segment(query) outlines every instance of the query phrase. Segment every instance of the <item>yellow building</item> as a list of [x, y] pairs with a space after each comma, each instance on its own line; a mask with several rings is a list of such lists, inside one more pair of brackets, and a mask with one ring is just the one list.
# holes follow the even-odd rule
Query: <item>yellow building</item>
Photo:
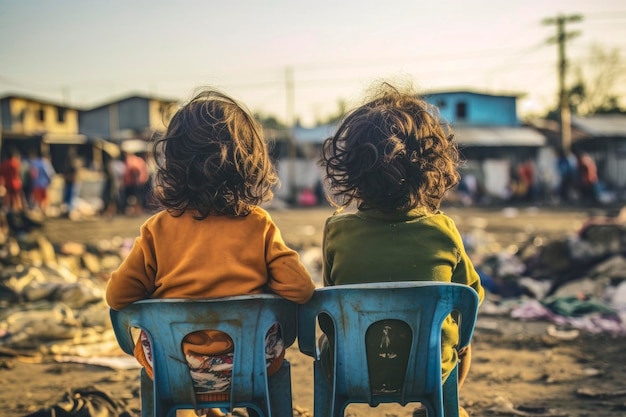
[[78, 119], [78, 110], [73, 108], [50, 102], [23, 96], [12, 95], [0, 98], [0, 111], [2, 118], [2, 127], [3, 133], [28, 136], [49, 134], [70, 135], [77, 135], [79, 130]]
[[57, 103], [20, 95], [9, 95], [0, 98], [0, 119], [1, 123], [0, 150], [2, 155], [6, 155], [12, 148], [17, 148], [24, 156], [29, 152], [49, 151], [49, 144], [58, 143], [73, 145], [83, 144], [87, 142], [87, 138], [79, 133], [79, 113], [78, 109], [70, 107]]

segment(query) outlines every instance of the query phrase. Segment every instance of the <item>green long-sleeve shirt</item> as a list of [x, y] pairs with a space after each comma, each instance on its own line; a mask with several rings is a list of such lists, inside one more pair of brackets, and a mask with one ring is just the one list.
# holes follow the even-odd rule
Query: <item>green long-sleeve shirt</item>
[[[467, 285], [476, 290], [482, 303], [484, 295], [479, 276], [475, 270], [464, 248], [461, 236], [452, 219], [442, 212], [430, 213], [421, 207], [408, 212], [388, 214], [370, 210], [334, 215], [327, 219], [324, 232], [323, 249], [323, 274], [325, 286], [365, 283], [415, 280], [453, 282]], [[453, 368], [458, 358], [454, 347], [458, 342], [458, 326], [451, 317], [447, 317], [442, 330], [442, 370], [445, 378]]]

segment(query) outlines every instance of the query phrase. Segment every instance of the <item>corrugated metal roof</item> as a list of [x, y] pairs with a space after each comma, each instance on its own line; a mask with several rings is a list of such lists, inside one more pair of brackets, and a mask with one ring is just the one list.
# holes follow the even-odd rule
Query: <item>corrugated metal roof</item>
[[432, 96], [454, 95], [463, 94], [486, 97], [495, 97], [516, 98], [524, 95], [525, 94], [520, 92], [500, 93], [496, 93], [482, 92], [470, 90], [433, 90], [423, 94], [422, 96], [427, 99]]
[[82, 111], [87, 112], [100, 109], [108, 106], [126, 101], [133, 99], [140, 99], [148, 101], [153, 100], [160, 102], [171, 104], [177, 104], [180, 100], [153, 95], [149, 94], [137, 93], [131, 93], [123, 96], [119, 97], [112, 98], [103, 103], [98, 104], [94, 106], [84, 108]]
[[581, 118], [583, 117], [572, 117], [572, 124], [592, 136], [599, 137], [626, 137], [626, 115], [622, 114], [607, 114], [605, 115], [597, 115]]
[[545, 146], [546, 142], [546, 137], [533, 128], [523, 126], [515, 127], [494, 126], [492, 127], [462, 126], [453, 126], [457, 143], [462, 146], [497, 146], [501, 147], [514, 146], [519, 146], [538, 147]]
[[324, 140], [333, 135], [336, 127], [333, 123], [328, 125], [324, 125], [318, 126], [311, 128], [307, 128], [299, 126], [294, 127], [293, 133], [296, 143], [322, 144]]
[[[458, 126], [453, 128], [457, 140], [460, 145], [469, 146], [523, 146], [536, 147], [545, 146], [546, 142], [545, 136], [533, 128], [522, 126], [513, 126], [509, 127], [503, 126]], [[320, 144], [335, 132], [336, 126], [332, 125], [325, 125], [312, 128], [294, 127], [294, 136], [297, 143], [315, 143]]]

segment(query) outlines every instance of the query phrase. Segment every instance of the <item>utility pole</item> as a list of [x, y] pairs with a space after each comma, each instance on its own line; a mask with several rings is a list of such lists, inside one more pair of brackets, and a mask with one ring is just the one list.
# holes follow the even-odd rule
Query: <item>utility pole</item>
[[297, 199], [297, 187], [295, 174], [296, 152], [296, 146], [294, 133], [295, 117], [295, 93], [294, 72], [293, 67], [286, 67], [285, 77], [286, 85], [286, 109], [288, 140], [288, 170], [287, 174], [288, 178], [288, 195], [287, 199], [290, 204], [294, 204]]
[[566, 87], [567, 60], [565, 49], [567, 41], [579, 35], [580, 31], [575, 31], [567, 32], [565, 27], [567, 23], [579, 22], [583, 19], [581, 15], [576, 14], [567, 16], [559, 15], [555, 18], [547, 18], [543, 20], [543, 25], [556, 25], [556, 36], [548, 39], [548, 43], [556, 43], [558, 46], [558, 78], [560, 119], [561, 133], [561, 146], [563, 150], [567, 152], [571, 147], [572, 138], [571, 137], [571, 115], [569, 99], [569, 92]]

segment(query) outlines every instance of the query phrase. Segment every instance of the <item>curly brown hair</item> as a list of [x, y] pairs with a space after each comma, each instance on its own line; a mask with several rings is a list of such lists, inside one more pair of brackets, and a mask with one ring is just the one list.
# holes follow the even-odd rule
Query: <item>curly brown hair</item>
[[245, 216], [250, 212], [251, 207], [271, 199], [273, 195], [272, 188], [279, 181], [274, 166], [270, 161], [261, 126], [252, 116], [245, 106], [221, 92], [211, 89], [200, 92], [174, 114], [163, 137], [155, 137], [153, 147], [157, 168], [154, 180], [154, 189], [157, 200], [173, 215], [181, 215], [187, 211], [193, 211], [195, 219], [203, 219], [210, 215], [222, 215]]
[[460, 177], [457, 169], [460, 162], [460, 156], [451, 127], [437, 116], [436, 109], [411, 91], [402, 91], [387, 83], [383, 83], [376, 91], [374, 97], [345, 116], [334, 135], [323, 143], [321, 163], [326, 173], [325, 181], [329, 188], [329, 201], [337, 207], [346, 207], [355, 201], [359, 209], [373, 209], [385, 212], [402, 212], [420, 206], [434, 212], [438, 209], [445, 192], [457, 184]]

